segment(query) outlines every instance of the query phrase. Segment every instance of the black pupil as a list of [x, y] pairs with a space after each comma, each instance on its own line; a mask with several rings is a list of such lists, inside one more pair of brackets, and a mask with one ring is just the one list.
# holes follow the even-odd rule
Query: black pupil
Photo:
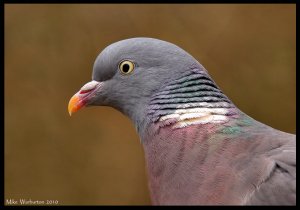
[[129, 64], [124, 64], [123, 66], [123, 70], [122, 68], [123, 72], [127, 73], [128, 72], [130, 68]]

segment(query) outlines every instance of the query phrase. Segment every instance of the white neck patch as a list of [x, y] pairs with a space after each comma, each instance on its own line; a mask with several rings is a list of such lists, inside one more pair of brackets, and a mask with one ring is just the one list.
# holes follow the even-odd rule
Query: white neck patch
[[164, 121], [170, 119], [175, 119], [176, 121], [172, 128], [180, 128], [185, 127], [191, 125], [197, 124], [218, 123], [222, 123], [228, 121], [228, 117], [226, 115], [229, 111], [225, 108], [189, 108], [185, 109], [177, 109], [174, 113], [170, 114], [160, 117], [159, 121]]

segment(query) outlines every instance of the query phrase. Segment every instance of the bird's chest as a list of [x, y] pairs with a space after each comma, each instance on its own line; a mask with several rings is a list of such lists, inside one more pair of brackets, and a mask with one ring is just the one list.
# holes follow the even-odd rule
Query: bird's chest
[[206, 165], [202, 165], [207, 159], [207, 154], [209, 151], [209, 146], [206, 142], [205, 135], [199, 138], [199, 132], [195, 129], [184, 129], [184, 131], [167, 129], [159, 130], [159, 134], [146, 141], [144, 145], [146, 158], [147, 162], [149, 183], [150, 190], [153, 203], [159, 204], [168, 203], [179, 204], [191, 198], [192, 194], [196, 192], [207, 170], [209, 170]]
[[[144, 146], [148, 171], [148, 176], [152, 202], [156, 204], [225, 204], [229, 199], [232, 205], [240, 203], [243, 196], [237, 195], [238, 190], [238, 186], [234, 186], [237, 181], [242, 179], [236, 171], [235, 163], [241, 152], [242, 147], [246, 148], [250, 142], [238, 144], [233, 141], [218, 141], [211, 133], [215, 127], [208, 125], [199, 129], [198, 125], [183, 129], [163, 129], [156, 135], [150, 139], [145, 139]], [[245, 153], [240, 160], [247, 161], [247, 156]]]

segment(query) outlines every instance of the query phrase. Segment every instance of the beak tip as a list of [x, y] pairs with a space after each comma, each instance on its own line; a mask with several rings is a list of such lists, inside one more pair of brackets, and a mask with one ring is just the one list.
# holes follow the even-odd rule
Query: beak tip
[[84, 106], [84, 105], [77, 95], [75, 94], [70, 100], [68, 106], [68, 112], [71, 117], [73, 113], [76, 112]]
[[68, 105], [68, 112], [70, 116], [72, 115], [73, 111], [72, 112], [73, 108], [73, 104], [71, 100], [70, 101]]
[[68, 108], [68, 112], [71, 118], [72, 114], [76, 111], [76, 105], [73, 103], [69, 103]]

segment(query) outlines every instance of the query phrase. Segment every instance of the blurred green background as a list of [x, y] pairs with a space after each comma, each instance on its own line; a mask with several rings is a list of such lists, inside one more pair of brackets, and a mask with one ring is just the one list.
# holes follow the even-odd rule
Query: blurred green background
[[295, 134], [296, 114], [296, 6], [276, 4], [272, 5], [262, 5], [233, 4], [225, 5], [211, 4], [165, 5], [145, 4], [111, 5], [107, 4], [91, 5], [77, 4], [63, 5], [48, 4], [39, 5], [5, 4], [5, 199], [58, 200], [60, 205], [93, 205], [150, 204], [143, 150], [133, 125], [128, 118], [117, 111], [107, 107], [92, 107], [81, 110], [70, 118], [67, 111], [67, 105], [70, 98], [82, 85], [91, 80], [93, 62], [100, 51], [109, 44], [122, 39], [141, 36], [158, 38], [177, 44], [198, 59], [206, 68], [225, 94], [243, 111], [252, 117], [275, 128]]

